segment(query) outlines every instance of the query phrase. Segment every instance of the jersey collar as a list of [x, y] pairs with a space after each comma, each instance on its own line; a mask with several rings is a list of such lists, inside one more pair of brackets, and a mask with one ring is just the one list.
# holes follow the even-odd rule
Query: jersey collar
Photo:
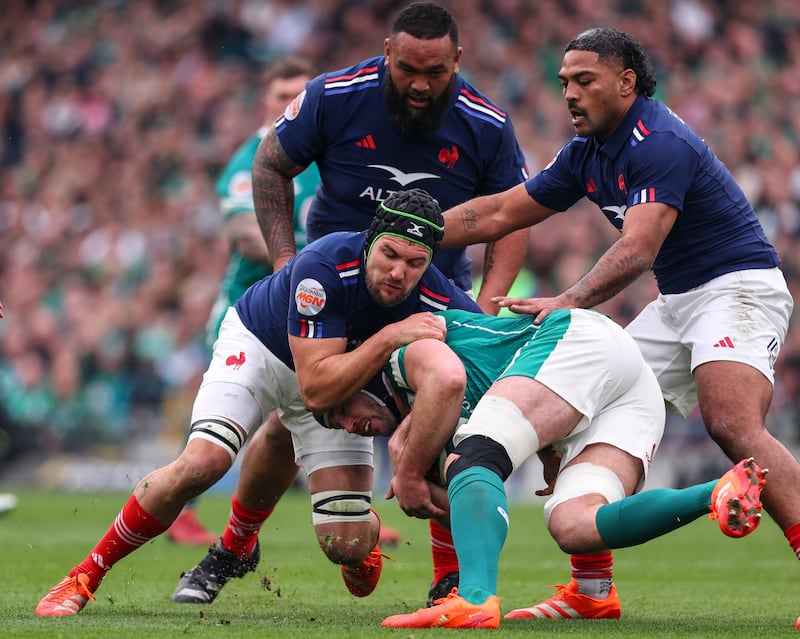
[[639, 94], [608, 141], [601, 145], [595, 137], [594, 141], [598, 151], [612, 158], [616, 157], [620, 152], [630, 137], [634, 126], [645, 110], [649, 98]]

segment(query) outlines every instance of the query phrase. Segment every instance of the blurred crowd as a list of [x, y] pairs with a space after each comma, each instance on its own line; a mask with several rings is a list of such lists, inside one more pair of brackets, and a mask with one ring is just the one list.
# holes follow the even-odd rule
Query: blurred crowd
[[[291, 52], [309, 57], [320, 70], [333, 70], [380, 53], [393, 16], [406, 2], [365, 0], [4, 0], [0, 23], [0, 297], [6, 317], [0, 321], [0, 461], [29, 452], [77, 452], [102, 444], [119, 444], [187, 428], [191, 399], [206, 365], [205, 324], [227, 257], [212, 183], [234, 149], [261, 124], [258, 77], [267, 63]], [[782, 259], [795, 299], [800, 301], [800, 4], [793, 0], [444, 0], [458, 20], [463, 49], [462, 74], [509, 111], [532, 172], [541, 168], [573, 133], [556, 76], [565, 43], [584, 28], [602, 24], [627, 30], [643, 41], [653, 57], [658, 79], [657, 95], [704, 136], [743, 186]], [[573, 283], [615, 238], [616, 232], [595, 209], [579, 203], [572, 212], [553, 218], [531, 232], [523, 293], [544, 296]], [[781, 356], [770, 425], [787, 444], [800, 443], [800, 328], [797, 314]], [[600, 308], [624, 324], [657, 294], [653, 279], [647, 276]]]

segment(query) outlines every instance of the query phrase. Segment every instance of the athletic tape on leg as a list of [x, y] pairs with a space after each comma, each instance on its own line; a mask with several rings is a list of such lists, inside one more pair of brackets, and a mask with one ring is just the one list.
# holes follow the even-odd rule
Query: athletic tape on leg
[[544, 505], [544, 513], [545, 523], [549, 525], [549, 519], [555, 507], [570, 499], [590, 494], [602, 494], [610, 504], [626, 497], [624, 488], [616, 473], [605, 467], [586, 462], [569, 466], [558, 474], [553, 494]]
[[512, 401], [498, 396], [488, 395], [480, 400], [467, 423], [458, 428], [453, 440], [456, 445], [465, 438], [474, 435], [480, 435], [487, 436], [501, 445], [506, 450], [515, 470], [530, 456], [539, 450], [539, 439], [533, 425], [525, 417], [522, 412]]
[[323, 491], [311, 494], [312, 508], [312, 521], [313, 525], [341, 522], [347, 522], [370, 521], [371, 491], [351, 491], [347, 492], [334, 490], [330, 491]]

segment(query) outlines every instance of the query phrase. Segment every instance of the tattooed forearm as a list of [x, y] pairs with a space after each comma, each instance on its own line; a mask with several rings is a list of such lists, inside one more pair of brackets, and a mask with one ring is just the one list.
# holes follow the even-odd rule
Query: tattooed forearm
[[283, 150], [276, 134], [271, 130], [258, 146], [252, 167], [254, 208], [260, 228], [275, 266], [279, 267], [296, 252], [293, 221], [294, 195], [292, 177], [303, 170], [290, 160]]
[[461, 208], [460, 213], [465, 234], [469, 236], [469, 232], [477, 228], [479, 216], [475, 210], [465, 206]]
[[593, 268], [563, 293], [567, 298], [575, 302], [577, 307], [586, 308], [591, 308], [611, 298], [625, 288], [652, 266], [648, 263], [642, 260], [636, 253], [630, 252], [624, 239], [620, 239], [600, 258]]
[[486, 282], [490, 272], [495, 266], [497, 254], [497, 247], [496, 243], [493, 242], [486, 244], [484, 253], [483, 276], [483, 282]]

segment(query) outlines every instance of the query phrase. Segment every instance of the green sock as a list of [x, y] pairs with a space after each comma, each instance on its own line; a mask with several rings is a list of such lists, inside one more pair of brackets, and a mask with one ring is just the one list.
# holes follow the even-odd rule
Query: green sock
[[710, 512], [711, 494], [718, 480], [681, 489], [655, 489], [642, 492], [603, 506], [596, 512], [596, 523], [599, 534], [608, 548], [621, 548], [640, 544], [683, 526]]
[[497, 592], [498, 567], [500, 554], [506, 538], [509, 526], [507, 499], [503, 483], [497, 474], [483, 467], [472, 467], [456, 475], [448, 488], [452, 534], [459, 564], [459, 594], [471, 603], [480, 604]]

